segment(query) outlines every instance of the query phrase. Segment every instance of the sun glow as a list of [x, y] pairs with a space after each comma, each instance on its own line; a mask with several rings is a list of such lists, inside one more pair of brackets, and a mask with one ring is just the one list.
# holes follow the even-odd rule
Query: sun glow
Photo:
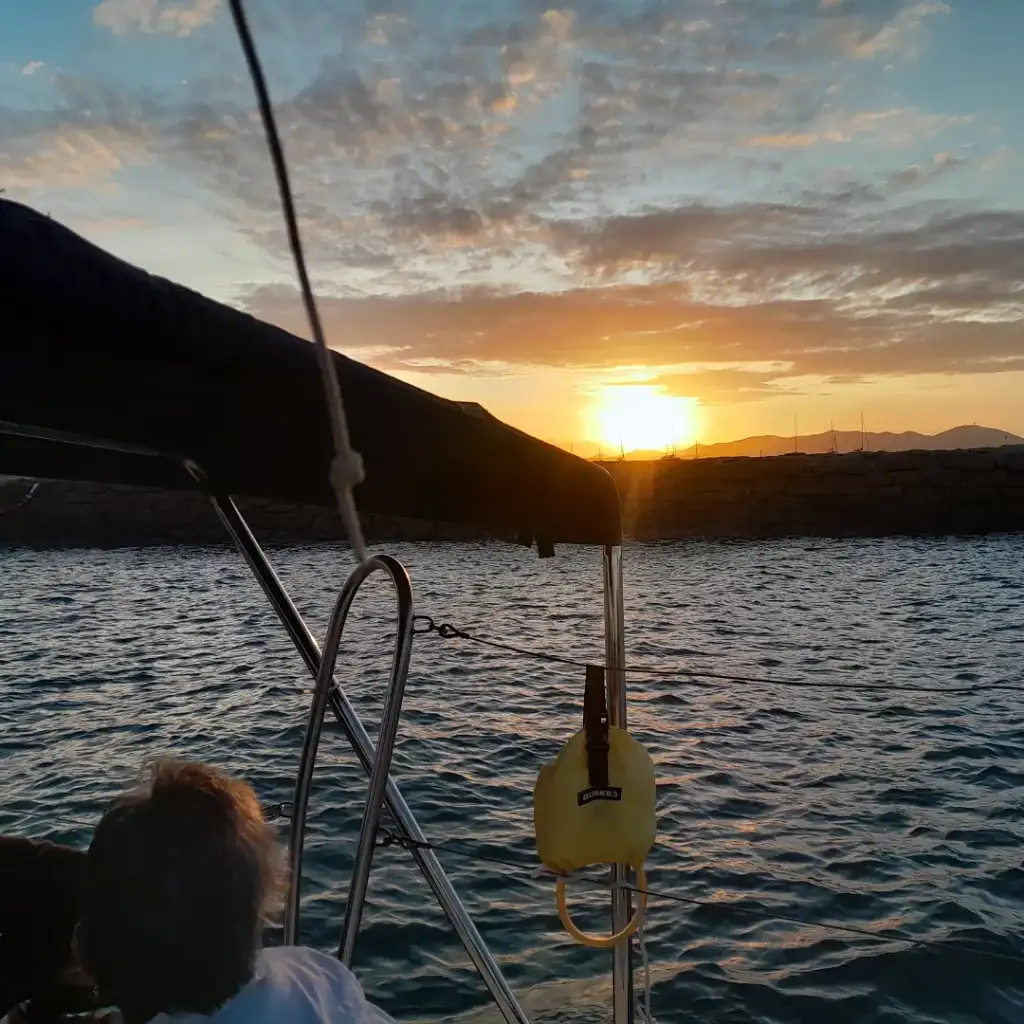
[[650, 385], [612, 385], [603, 387], [595, 397], [588, 411], [588, 437], [604, 446], [628, 452], [641, 450], [667, 452], [677, 447], [685, 447], [694, 443], [698, 430], [697, 414], [698, 404], [696, 399], [666, 395], [661, 388]]

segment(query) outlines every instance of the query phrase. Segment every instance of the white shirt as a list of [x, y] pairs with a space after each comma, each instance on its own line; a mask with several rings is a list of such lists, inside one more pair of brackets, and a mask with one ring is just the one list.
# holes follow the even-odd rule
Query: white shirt
[[262, 950], [258, 955], [252, 979], [227, 1003], [211, 1016], [195, 1015], [158, 1015], [150, 1024], [394, 1024], [390, 1017], [367, 1000], [356, 977], [335, 958], [305, 947], [277, 947]]

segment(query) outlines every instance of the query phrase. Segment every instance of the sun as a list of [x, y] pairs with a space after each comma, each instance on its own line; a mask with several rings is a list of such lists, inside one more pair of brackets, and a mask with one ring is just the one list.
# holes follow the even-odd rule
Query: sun
[[667, 395], [661, 388], [651, 385], [608, 385], [599, 390], [587, 411], [587, 436], [603, 446], [624, 451], [668, 451], [676, 447], [685, 447], [694, 443], [697, 433], [697, 399]]

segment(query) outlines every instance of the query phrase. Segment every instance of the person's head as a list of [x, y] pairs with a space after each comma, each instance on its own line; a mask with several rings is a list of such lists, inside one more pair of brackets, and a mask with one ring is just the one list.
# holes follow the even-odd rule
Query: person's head
[[159, 1013], [211, 1013], [233, 996], [250, 979], [263, 928], [278, 903], [284, 880], [285, 859], [250, 787], [202, 764], [163, 762], [155, 766], [149, 786], [121, 797], [104, 815], [93, 836], [85, 863], [76, 944], [81, 963], [104, 999], [120, 1007], [128, 1018], [144, 1022]]

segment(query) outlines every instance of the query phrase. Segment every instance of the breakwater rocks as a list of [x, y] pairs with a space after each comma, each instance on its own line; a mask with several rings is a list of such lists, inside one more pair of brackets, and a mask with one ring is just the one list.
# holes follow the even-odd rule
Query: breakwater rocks
[[[970, 534], [1024, 531], [1024, 446], [981, 450], [852, 453], [840, 455], [796, 455], [762, 458], [664, 459], [655, 462], [605, 462], [622, 495], [624, 529], [628, 537], [645, 540], [702, 537], [864, 536]], [[36, 547], [113, 547], [161, 544], [225, 544], [230, 542], [208, 502], [199, 495], [85, 483], [0, 480], [0, 544]], [[341, 541], [342, 533], [336, 515], [329, 510], [241, 498], [239, 505], [259, 540], [269, 546]], [[372, 540], [461, 540], [515, 537], [471, 528], [366, 515], [365, 530]]]
[[[130, 547], [166, 544], [231, 545], [230, 539], [210, 503], [199, 494], [80, 482], [0, 480], [0, 544], [37, 548]], [[344, 541], [344, 533], [336, 512], [325, 508], [290, 505], [243, 497], [236, 502], [260, 543], [271, 546]], [[370, 515], [363, 517], [364, 529], [369, 540], [452, 541], [487, 538], [493, 535], [471, 528]]]
[[767, 458], [664, 459], [654, 462], [620, 462], [604, 464], [615, 478], [622, 498], [624, 527], [627, 535], [637, 539], [675, 539], [689, 537], [865, 536], [971, 534], [1024, 531], [1024, 446], [977, 450], [886, 452], [860, 452], [838, 455], [790, 455]]

